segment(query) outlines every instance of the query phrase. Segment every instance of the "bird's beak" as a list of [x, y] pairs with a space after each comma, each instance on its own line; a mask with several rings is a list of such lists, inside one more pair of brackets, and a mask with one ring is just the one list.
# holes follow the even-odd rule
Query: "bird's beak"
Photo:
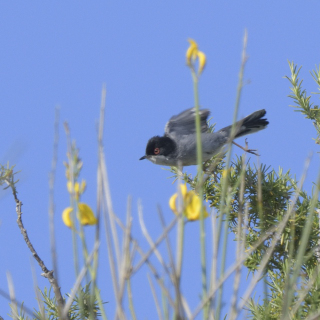
[[144, 156], [139, 159], [139, 160], [143, 160], [147, 158], [147, 156]]

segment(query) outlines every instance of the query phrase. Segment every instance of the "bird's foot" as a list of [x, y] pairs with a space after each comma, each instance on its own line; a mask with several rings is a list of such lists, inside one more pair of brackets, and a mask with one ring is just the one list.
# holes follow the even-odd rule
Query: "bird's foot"
[[243, 147], [238, 144], [234, 142], [232, 142], [233, 144], [237, 146], [243, 150], [248, 153], [253, 154], [257, 156], [261, 156], [259, 154], [254, 151], [258, 151], [255, 149], [249, 149], [248, 147], [248, 143], [246, 138], [245, 140], [245, 147]]

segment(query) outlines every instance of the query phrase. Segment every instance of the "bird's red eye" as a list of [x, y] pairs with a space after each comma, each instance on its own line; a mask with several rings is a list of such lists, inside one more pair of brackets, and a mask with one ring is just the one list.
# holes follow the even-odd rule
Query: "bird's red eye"
[[155, 148], [154, 151], [155, 156], [156, 155], [160, 153], [160, 149], [159, 148]]

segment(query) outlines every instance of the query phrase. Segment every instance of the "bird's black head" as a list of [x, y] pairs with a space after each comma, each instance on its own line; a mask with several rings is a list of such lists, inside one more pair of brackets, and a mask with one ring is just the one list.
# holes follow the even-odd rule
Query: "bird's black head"
[[156, 136], [148, 140], [146, 151], [146, 155], [139, 159], [142, 160], [148, 158], [152, 156], [163, 156], [165, 157], [175, 152], [176, 150], [176, 144], [171, 138], [167, 137], [164, 137]]

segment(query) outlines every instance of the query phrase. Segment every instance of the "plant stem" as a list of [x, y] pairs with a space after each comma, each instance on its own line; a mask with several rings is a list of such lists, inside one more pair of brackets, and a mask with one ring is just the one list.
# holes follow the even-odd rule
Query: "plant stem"
[[[227, 178], [223, 180], [222, 193], [220, 204], [220, 208], [219, 210], [221, 215], [226, 214], [225, 223], [224, 234], [224, 238], [222, 252], [223, 255], [221, 261], [220, 278], [224, 276], [226, 259], [226, 255], [228, 228], [229, 211], [228, 210], [228, 203], [225, 203], [225, 197], [227, 193], [228, 184], [228, 180]], [[234, 132], [236, 128], [235, 124], [237, 118], [241, 95], [243, 84], [243, 79], [244, 69], [247, 58], [246, 54], [247, 40], [247, 31], [245, 30], [244, 38], [243, 43], [242, 60], [239, 75], [239, 79], [237, 89], [237, 93], [232, 126], [230, 137], [234, 137]], [[218, 295], [216, 311], [216, 319], [220, 319], [223, 286], [221, 286], [219, 290]], [[228, 170], [230, 165], [231, 160], [232, 140], [230, 139], [226, 164], [226, 170]], [[222, 219], [220, 219], [218, 229], [218, 238], [220, 240]]]
[[[195, 106], [196, 114], [195, 120], [196, 126], [197, 155], [198, 171], [198, 189], [199, 197], [201, 200], [200, 228], [200, 235], [201, 257], [202, 283], [202, 299], [205, 300], [207, 296], [207, 285], [206, 262], [205, 232], [204, 214], [203, 201], [203, 190], [202, 186], [203, 174], [202, 165], [203, 161], [202, 156], [201, 126], [199, 111], [198, 79], [198, 76], [193, 68], [191, 68], [193, 81]], [[209, 308], [209, 304], [206, 304], [204, 308], [203, 318], [208, 320]]]

